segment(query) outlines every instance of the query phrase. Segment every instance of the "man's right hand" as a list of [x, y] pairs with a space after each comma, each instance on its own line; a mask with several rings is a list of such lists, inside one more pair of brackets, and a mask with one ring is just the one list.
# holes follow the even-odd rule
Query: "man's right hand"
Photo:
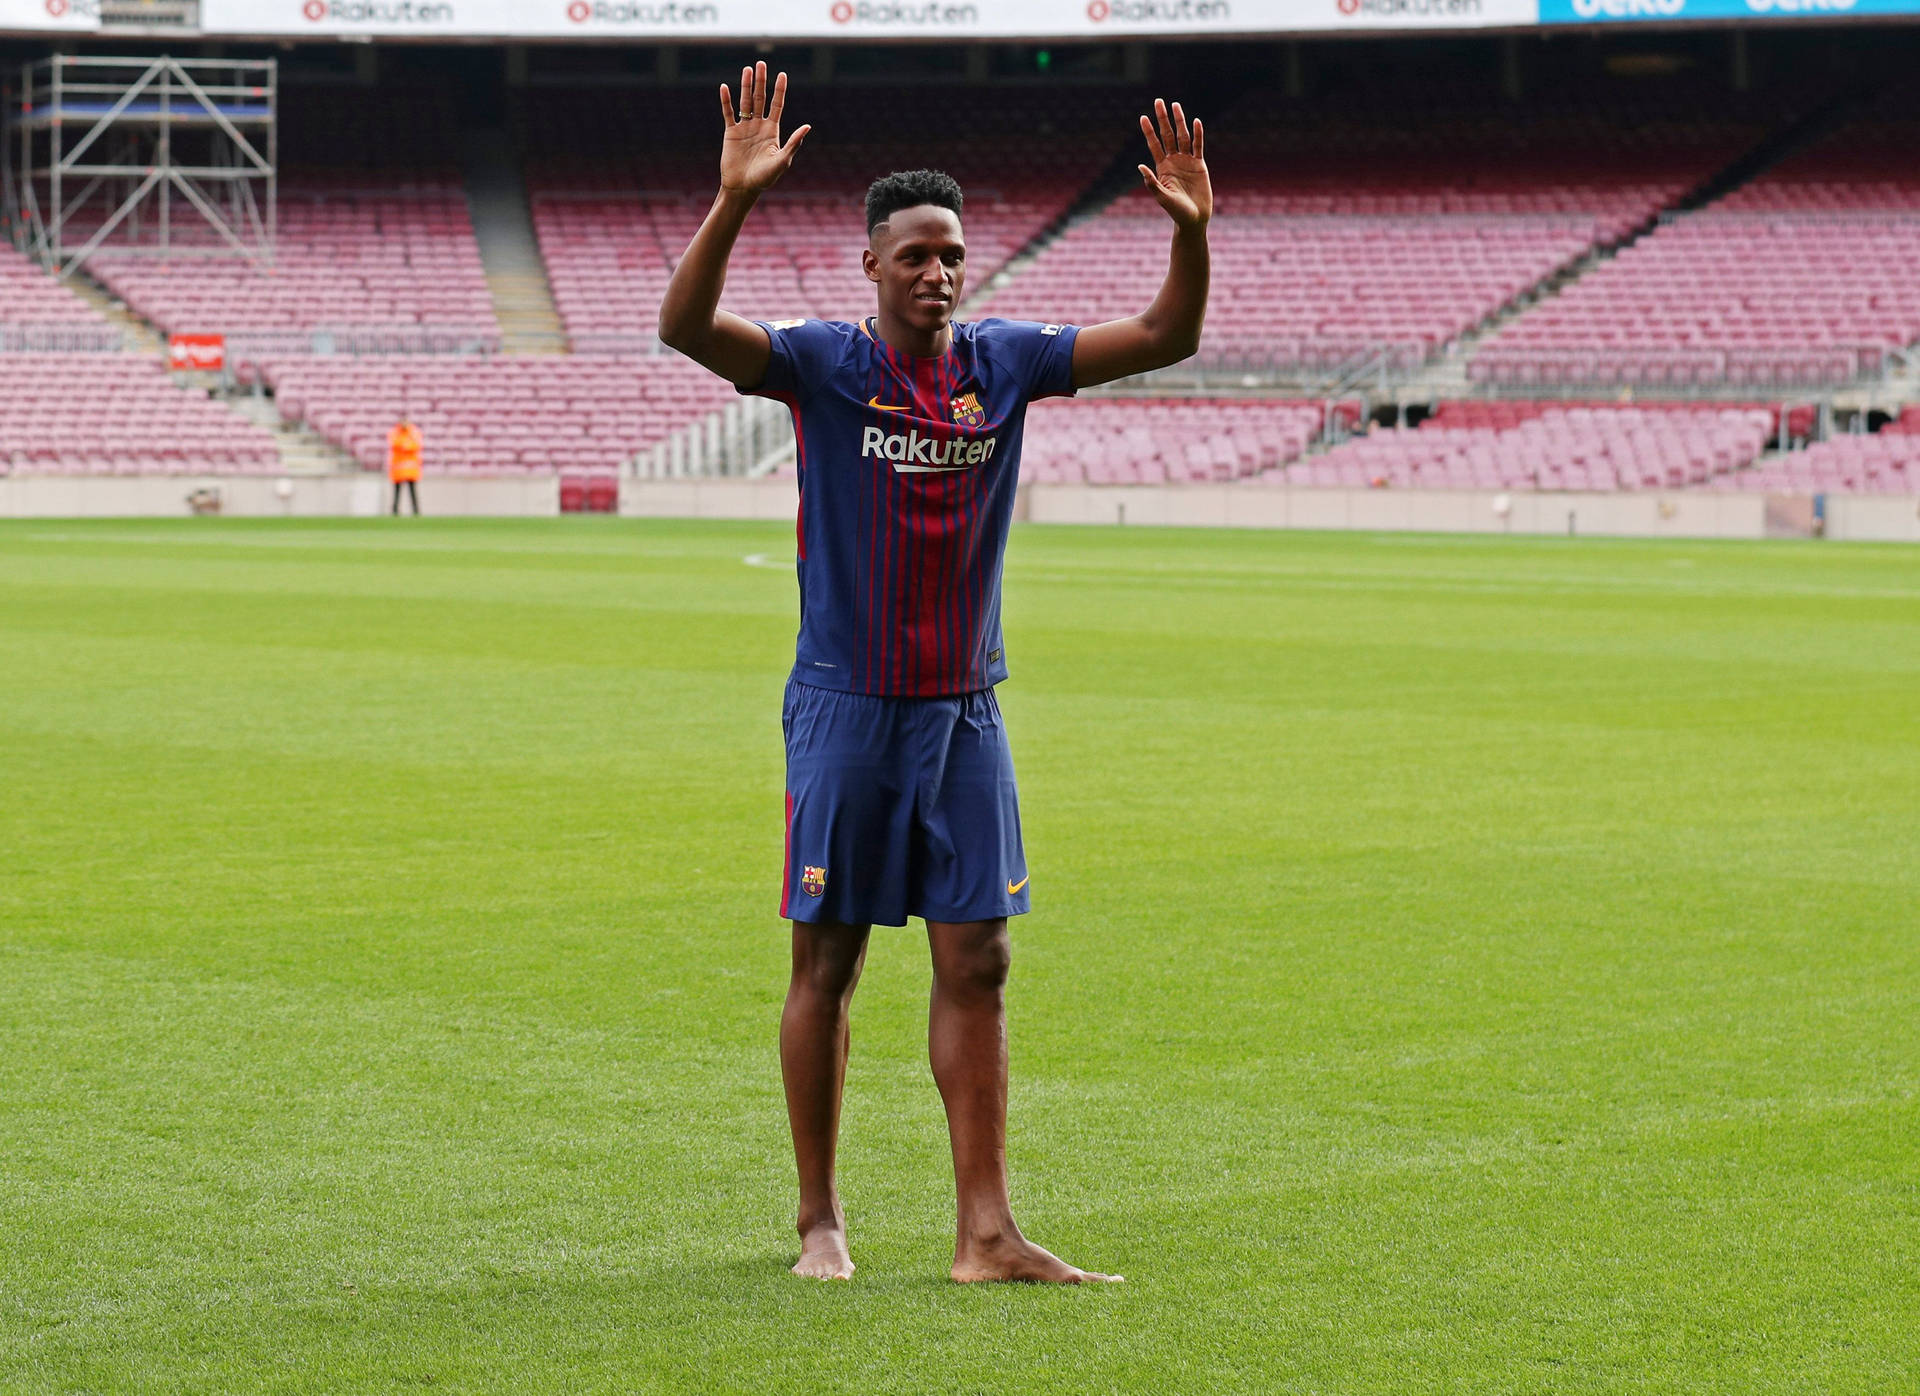
[[740, 100], [737, 117], [729, 88], [722, 83], [719, 93], [725, 128], [721, 160], [721, 187], [725, 192], [757, 195], [772, 187], [788, 170], [811, 125], [800, 125], [783, 144], [779, 132], [786, 91], [786, 74], [779, 74], [769, 93], [767, 64], [763, 61], [741, 71]]

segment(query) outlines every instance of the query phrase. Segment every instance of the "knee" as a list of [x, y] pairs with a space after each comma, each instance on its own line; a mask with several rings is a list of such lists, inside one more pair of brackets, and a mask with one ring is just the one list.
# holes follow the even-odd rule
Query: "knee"
[[936, 976], [944, 990], [974, 997], [998, 996], [1006, 986], [1011, 964], [1011, 944], [1004, 923], [1000, 923], [995, 931], [946, 948], [946, 952], [936, 959]]
[[858, 980], [864, 957], [865, 937], [804, 935], [796, 938], [793, 958], [791, 987], [794, 992], [844, 1007], [850, 999]]

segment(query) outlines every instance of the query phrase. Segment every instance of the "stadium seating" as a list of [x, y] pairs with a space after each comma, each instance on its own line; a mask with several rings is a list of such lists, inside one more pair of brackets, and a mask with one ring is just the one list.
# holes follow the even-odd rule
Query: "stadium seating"
[[1351, 488], [1516, 489], [1600, 491], [1682, 488], [1703, 485], [1752, 462], [1766, 449], [1777, 422], [1767, 408], [1554, 407], [1515, 419], [1474, 422], [1472, 412], [1444, 411], [1415, 429], [1379, 429], [1354, 438], [1319, 457], [1259, 476], [1261, 483]]
[[[942, 89], [943, 122], [938, 128], [876, 129], [872, 114], [922, 101], [926, 94], [886, 88], [810, 90], [789, 109], [786, 126], [813, 122], [804, 158], [755, 211], [734, 251], [723, 304], [749, 316], [852, 318], [872, 312], [873, 290], [859, 267], [864, 231], [860, 199], [867, 182], [891, 170], [931, 165], [955, 175], [965, 191], [969, 284], [977, 293], [1020, 248], [1061, 217], [1088, 183], [1107, 168], [1129, 131], [1121, 114], [1138, 104], [1138, 94], [1121, 89], [983, 91]], [[575, 349], [651, 350], [658, 307], [671, 269], [708, 209], [715, 185], [719, 124], [708, 107], [673, 92], [629, 94], [530, 93], [520, 114], [533, 216], [557, 306]]]
[[177, 387], [157, 359], [135, 353], [0, 354], [0, 470], [38, 473], [93, 474], [263, 473], [278, 470], [281, 461], [273, 435], [206, 395]]
[[[1217, 195], [1212, 302], [1200, 358], [1203, 365], [1309, 376], [1339, 371], [1383, 354], [1396, 367], [1413, 366], [1586, 253], [1643, 225], [1756, 140], [1762, 128], [1752, 122], [1721, 118], [1623, 120], [1617, 111], [1545, 108], [1524, 124], [1499, 113], [1446, 109], [1388, 121], [1356, 110], [1303, 110], [1260, 92], [1216, 122], [1209, 157]], [[1074, 224], [989, 303], [989, 313], [1086, 323], [1137, 313], [1159, 284], [1167, 258], [1167, 222], [1145, 190], [1133, 189], [1097, 216]]]
[[[1505, 431], [1549, 413], [1580, 408], [1614, 411], [1620, 403], [1561, 401], [1521, 398], [1444, 401], [1436, 404], [1422, 425], [1429, 428], [1489, 428]], [[1804, 440], [1813, 432], [1818, 409], [1810, 404], [1793, 405], [1781, 411], [1765, 404], [1728, 404], [1766, 412], [1775, 431], [1784, 417], [1788, 438]], [[1645, 411], [1700, 411], [1700, 404], [1669, 400], [1656, 400], [1638, 405]]]
[[262, 371], [284, 419], [308, 425], [352, 455], [366, 469], [385, 468], [388, 430], [405, 415], [423, 430], [423, 467], [430, 472], [515, 473], [553, 471], [588, 474], [613, 473], [634, 455], [735, 398], [728, 384], [678, 356], [618, 359], [601, 356], [458, 357], [409, 355], [386, 358], [309, 357], [272, 361]]
[[0, 352], [13, 351], [115, 350], [120, 347], [120, 334], [46, 270], [5, 243], [0, 241]]
[[[277, 257], [272, 267], [256, 267], [232, 257], [183, 257], [163, 261], [121, 253], [95, 254], [87, 268], [139, 314], [166, 331], [224, 333], [235, 366], [320, 349], [468, 351], [498, 347], [499, 332], [458, 174], [443, 170], [384, 177], [375, 185], [354, 173], [290, 176], [281, 183]], [[184, 235], [205, 243], [210, 235], [203, 230]]]
[[1762, 466], [1715, 479], [1721, 489], [1783, 493], [1920, 494], [1920, 433], [1887, 431], [1873, 435], [1841, 435], [1812, 445], [1808, 449], [1776, 456]]
[[[165, 332], [224, 333], [230, 360], [245, 378], [263, 357], [322, 351], [472, 351], [498, 347], [499, 329], [481, 267], [460, 171], [451, 163], [458, 151], [460, 123], [451, 90], [343, 90], [293, 85], [281, 90], [276, 254], [271, 265], [256, 266], [229, 252], [211, 228], [194, 215], [175, 213], [168, 238], [183, 254], [162, 260], [129, 249], [152, 250], [160, 226], [153, 217], [123, 225], [85, 267], [133, 310]], [[70, 220], [77, 235], [98, 224], [109, 209], [104, 190]]]
[[1883, 372], [1888, 351], [1920, 340], [1920, 285], [1887, 270], [1920, 264], [1920, 179], [1910, 164], [1920, 122], [1868, 114], [1697, 212], [1681, 215], [1508, 326], [1478, 352], [1469, 373], [1476, 381], [1546, 387], [1570, 383], [1789, 388], [1837, 384]]
[[1117, 398], [1088, 397], [1072, 400], [1049, 399], [1033, 404], [1028, 413], [1023, 458], [1023, 478], [1043, 483], [1140, 484], [1232, 481], [1278, 466], [1299, 456], [1320, 431], [1325, 413], [1320, 405], [1269, 399]]

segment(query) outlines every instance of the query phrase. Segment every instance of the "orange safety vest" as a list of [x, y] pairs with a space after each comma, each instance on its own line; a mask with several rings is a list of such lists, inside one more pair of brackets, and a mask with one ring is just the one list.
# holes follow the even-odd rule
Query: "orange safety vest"
[[403, 422], [392, 429], [389, 436], [389, 476], [391, 482], [419, 481], [421, 474], [422, 444], [419, 430]]

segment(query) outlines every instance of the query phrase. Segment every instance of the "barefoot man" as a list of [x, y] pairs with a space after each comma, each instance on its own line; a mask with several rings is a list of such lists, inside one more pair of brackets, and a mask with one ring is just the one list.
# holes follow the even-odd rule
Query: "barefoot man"
[[948, 1121], [958, 1191], [954, 1280], [1102, 1281], [1025, 1239], [1011, 1214], [1006, 1166], [1007, 1052], [1003, 992], [1010, 964], [1008, 918], [1030, 909], [1013, 766], [993, 687], [1007, 676], [1000, 622], [1001, 565], [1014, 504], [1026, 404], [1175, 363], [1197, 351], [1208, 290], [1211, 198], [1201, 123], [1160, 101], [1140, 122], [1154, 165], [1139, 167], [1145, 187], [1174, 223], [1169, 270], [1153, 302], [1138, 316], [1088, 327], [998, 320], [956, 321], [967, 272], [960, 189], [947, 175], [925, 170], [880, 177], [867, 192], [864, 272], [876, 288], [876, 313], [855, 323], [794, 319], [758, 323], [718, 309], [730, 252], [755, 203], [790, 167], [811, 127], [779, 134], [787, 84], [760, 63], [741, 72], [738, 109], [724, 84], [720, 192], [673, 274], [659, 314], [660, 339], [739, 387], [789, 406], [798, 440], [800, 630], [785, 701], [787, 858], [780, 914], [792, 921], [792, 973], [780, 1031], [782, 1069], [799, 1174], [800, 1275], [843, 1280], [854, 1272], [834, 1173], [849, 1040], [848, 1014], [873, 925], [925, 920], [933, 965], [929, 1051]]

